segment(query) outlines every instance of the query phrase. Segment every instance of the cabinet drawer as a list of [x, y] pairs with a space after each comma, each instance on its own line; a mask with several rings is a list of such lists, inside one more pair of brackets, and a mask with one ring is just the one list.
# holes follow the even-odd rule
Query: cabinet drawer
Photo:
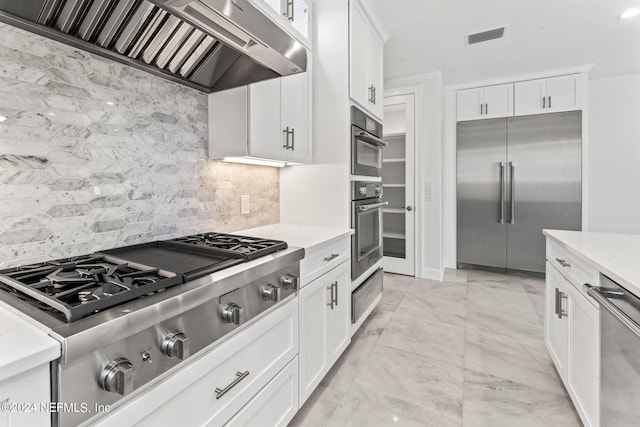
[[298, 358], [296, 357], [262, 390], [237, 414], [224, 426], [227, 427], [253, 426], [257, 427], [265, 426], [284, 427], [289, 423], [298, 409]]
[[594, 268], [590, 266], [583, 260], [560, 245], [548, 239], [547, 242], [547, 258], [550, 263], [567, 278], [578, 291], [590, 301], [592, 300], [581, 287], [586, 283], [597, 285], [599, 278], [598, 271]]
[[207, 424], [222, 425], [236, 413], [298, 354], [298, 302], [295, 298], [222, 344], [199, 357], [138, 397], [98, 421], [97, 425], [104, 426], [134, 425], [145, 426], [172, 425], [199, 426]]
[[301, 262], [300, 266], [301, 274], [301, 286], [307, 285], [321, 275], [337, 266], [349, 258], [349, 239], [342, 237], [341, 238], [327, 242], [306, 252], [305, 258]]

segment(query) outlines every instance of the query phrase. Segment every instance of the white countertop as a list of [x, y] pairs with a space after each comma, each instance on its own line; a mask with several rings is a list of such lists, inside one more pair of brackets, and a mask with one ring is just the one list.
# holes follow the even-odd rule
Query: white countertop
[[351, 229], [310, 225], [279, 223], [266, 226], [238, 231], [237, 234], [242, 234], [250, 236], [280, 240], [285, 241], [291, 247], [301, 247], [308, 251], [316, 246], [328, 241], [336, 238], [349, 236], [355, 232]]
[[640, 235], [615, 234], [556, 230], [543, 230], [545, 235], [557, 241], [570, 251], [586, 259], [596, 266], [598, 270], [636, 295], [640, 297]]
[[0, 305], [0, 349], [0, 381], [29, 370], [58, 358], [61, 352], [60, 343], [49, 336], [43, 331], [37, 328], [4, 307]]

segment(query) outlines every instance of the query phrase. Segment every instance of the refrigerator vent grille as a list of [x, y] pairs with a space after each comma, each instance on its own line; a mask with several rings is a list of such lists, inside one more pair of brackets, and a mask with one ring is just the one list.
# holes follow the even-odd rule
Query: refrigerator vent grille
[[467, 42], [469, 45], [483, 42], [495, 39], [501, 38], [504, 36], [505, 28], [507, 27], [501, 27], [499, 28], [492, 29], [485, 31], [481, 32], [467, 35]]

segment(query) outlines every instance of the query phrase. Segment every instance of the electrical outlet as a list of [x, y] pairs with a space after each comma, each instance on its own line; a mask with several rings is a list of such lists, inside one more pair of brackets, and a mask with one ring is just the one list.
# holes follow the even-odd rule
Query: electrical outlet
[[424, 200], [427, 201], [431, 201], [432, 199], [432, 183], [430, 182], [425, 182], [424, 185]]
[[241, 195], [240, 201], [241, 205], [241, 214], [245, 215], [250, 213], [250, 196], [248, 195]]

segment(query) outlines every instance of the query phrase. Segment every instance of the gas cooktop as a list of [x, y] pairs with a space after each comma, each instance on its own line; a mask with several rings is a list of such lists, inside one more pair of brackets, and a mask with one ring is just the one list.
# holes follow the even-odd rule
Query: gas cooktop
[[191, 281], [223, 269], [267, 255], [287, 248], [287, 244], [281, 241], [218, 233], [204, 233], [166, 241], [159, 241], [113, 249], [94, 254], [10, 268], [0, 271], [0, 288], [10, 292], [20, 299], [62, 318], [68, 323], [132, 300], [144, 297], [173, 286]]

